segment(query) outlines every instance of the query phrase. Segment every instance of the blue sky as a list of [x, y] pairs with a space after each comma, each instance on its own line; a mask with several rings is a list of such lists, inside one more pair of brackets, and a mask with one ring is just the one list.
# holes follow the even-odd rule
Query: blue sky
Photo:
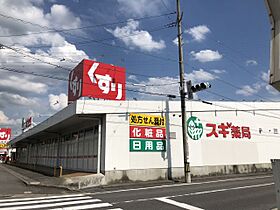
[[[67, 82], [32, 75], [32, 72], [64, 78], [68, 78], [68, 72], [42, 62], [46, 62], [72, 69], [83, 58], [95, 59], [98, 61], [126, 67], [127, 73], [127, 89], [159, 93], [178, 95], [178, 52], [175, 39], [177, 35], [176, 27], [165, 28], [176, 19], [176, 14], [164, 15], [174, 12], [176, 8], [176, 0], [109, 0], [97, 1], [75, 0], [71, 1], [37, 0], [25, 0], [19, 5], [17, 0], [0, 0], [0, 44], [20, 50], [19, 54], [8, 48], [0, 49], [0, 67], [29, 72], [30, 74], [19, 74], [14, 71], [1, 71], [2, 83], [0, 83], [0, 126], [10, 126], [16, 129], [20, 127], [21, 117], [30, 115], [34, 116], [35, 121], [39, 122], [67, 105]], [[261, 100], [266, 101], [279, 100], [279, 93], [268, 85], [270, 30], [270, 25], [264, 1], [260, 0], [239, 0], [231, 1], [213, 0], [209, 1], [201, 0], [181, 0], [181, 9], [183, 13], [183, 23], [184, 55], [186, 80], [190, 79], [195, 83], [204, 81], [211, 83], [212, 87], [209, 91], [202, 91], [195, 95], [196, 99], [209, 100], [230, 100], [245, 101]], [[127, 90], [127, 99], [137, 98], [139, 100], [166, 99], [150, 94], [137, 94]], [[109, 25], [97, 27], [92, 26], [109, 23], [117, 23]], [[71, 29], [70, 31], [60, 32], [64, 29]], [[58, 30], [50, 33], [50, 29]]]

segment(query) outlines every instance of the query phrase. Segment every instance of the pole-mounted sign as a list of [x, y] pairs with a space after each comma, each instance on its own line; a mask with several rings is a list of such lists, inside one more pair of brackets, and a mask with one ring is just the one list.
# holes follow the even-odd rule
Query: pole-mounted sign
[[74, 101], [81, 97], [89, 97], [105, 99], [112, 100], [125, 100], [125, 79], [126, 81], [125, 72], [125, 68], [112, 65], [84, 59], [81, 63], [76, 66], [73, 71], [71, 71], [69, 75], [68, 98], [68, 102]]

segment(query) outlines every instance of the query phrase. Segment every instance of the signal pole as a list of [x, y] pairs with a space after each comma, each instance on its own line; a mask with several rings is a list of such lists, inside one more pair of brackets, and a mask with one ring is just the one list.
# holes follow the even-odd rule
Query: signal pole
[[178, 38], [179, 59], [180, 80], [180, 90], [181, 106], [182, 126], [183, 147], [184, 161], [184, 181], [188, 183], [192, 182], [191, 181], [190, 171], [189, 154], [189, 148], [187, 138], [186, 119], [186, 115], [185, 90], [184, 68], [183, 61], [182, 37], [182, 27], [181, 23], [182, 23], [181, 17], [180, 6], [180, 0], [177, 0], [177, 18]]

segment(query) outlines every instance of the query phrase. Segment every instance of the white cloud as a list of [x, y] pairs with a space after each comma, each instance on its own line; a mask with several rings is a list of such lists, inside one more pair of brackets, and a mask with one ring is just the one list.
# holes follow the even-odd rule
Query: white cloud
[[256, 83], [250, 86], [250, 85], [241, 86], [243, 87], [235, 92], [237, 93], [235, 94], [246, 96], [250, 96], [255, 94], [259, 92], [263, 86], [262, 84]]
[[268, 85], [269, 81], [269, 78], [270, 70], [266, 71], [268, 72], [261, 72], [261, 77], [262, 79], [265, 83], [265, 88], [268, 92], [269, 94], [277, 96], [275, 95], [279, 95], [279, 91], [274, 88], [269, 83]]
[[131, 47], [129, 48], [134, 48], [136, 47], [144, 51], [148, 51], [149, 52], [157, 50], [160, 50], [166, 47], [164, 42], [163, 40], [157, 41], [153, 40], [153, 38], [149, 32], [147, 31], [142, 30], [138, 30], [139, 26], [139, 21], [135, 21], [131, 18], [127, 23], [127, 25], [123, 27], [117, 27], [113, 30], [111, 29], [105, 29], [109, 32], [114, 36], [124, 42], [126, 46]]
[[206, 39], [206, 34], [210, 33], [211, 32], [209, 28], [205, 25], [200, 25], [193, 27], [189, 29], [185, 30], [185, 33], [187, 33], [191, 35], [195, 41], [200, 42], [201, 42]]
[[210, 71], [216, 74], [222, 74], [227, 72], [225, 70], [213, 69], [211, 70]]
[[208, 49], [206, 50], [202, 50], [198, 52], [191, 51], [191, 53], [190, 53], [194, 60], [198, 60], [200, 62], [204, 62], [217, 61], [221, 59], [222, 59], [223, 56], [217, 51], [213, 51]]
[[[142, 91], [155, 93], [167, 95], [167, 94], [174, 95], [179, 95], [178, 91], [179, 91], [179, 82], [178, 78], [168, 77], [151, 77], [153, 78], [148, 78], [148, 80], [147, 81], [143, 81], [137, 86], [136, 86], [138, 90]], [[161, 96], [153, 95], [148, 95], [144, 94], [141, 96], [147, 98], [151, 99], [155, 99], [162, 98]]]
[[50, 94], [49, 97], [49, 104], [51, 108], [52, 109], [56, 111], [60, 110], [66, 107], [68, 102], [68, 98], [66, 94], [62, 93], [60, 95], [56, 95]]
[[[176, 77], [152, 77], [147, 79], [149, 80], [138, 82], [140, 83], [134, 86], [132, 85], [128, 88], [136, 88], [139, 90], [149, 92], [162, 94], [167, 95], [167, 94], [179, 96], [179, 78], [178, 76]], [[189, 74], [185, 74], [185, 78], [187, 82], [187, 80], [192, 80], [193, 84], [201, 82], [205, 82], [213, 80], [217, 78], [218, 77], [214, 75], [201, 69], [193, 71]], [[154, 99], [163, 98], [160, 96], [153, 95], [147, 96], [149, 95], [142, 95], [146, 98]]]
[[268, 72], [261, 72], [261, 78], [263, 81], [268, 83], [269, 81], [269, 69]]
[[128, 80], [130, 80], [138, 82], [139, 81], [137, 77], [134, 75], [129, 75], [128, 78]]
[[236, 91], [236, 94], [246, 96], [250, 96], [256, 94], [260, 91], [265, 89], [269, 94], [274, 95], [274, 96], [279, 95], [279, 92], [270, 85], [268, 84], [269, 80], [269, 69], [268, 72], [261, 72], [261, 79], [265, 82], [258, 82], [251, 84], [253, 85], [248, 85], [242, 86], [242, 88]]
[[[15, 43], [19, 43], [15, 47], [19, 49], [20, 54], [5, 48], [0, 50], [0, 66], [8, 67], [12, 69], [25, 71], [54, 76], [58, 77], [67, 78], [68, 72], [43, 63], [37, 60], [32, 59], [27, 56], [34, 57], [56, 65], [60, 65], [71, 68], [75, 66], [82, 58], [89, 58], [84, 51], [77, 49], [75, 45], [68, 43], [63, 36], [58, 33], [42, 33], [26, 36], [20, 36], [0, 37], [0, 43], [4, 43], [7, 45], [12, 45]], [[80, 19], [74, 16], [72, 12], [66, 7], [62, 5], [53, 5], [50, 9], [50, 13], [45, 13], [42, 5], [44, 2], [34, 4], [35, 0], [28, 0], [24, 1], [19, 4], [15, 1], [0, 0], [0, 13], [1, 13], [30, 22], [48, 27], [68, 28], [80, 26]], [[1, 80], [3, 81], [0, 85], [1, 91], [11, 92], [11, 93], [20, 95], [24, 93], [44, 94], [55, 86], [53, 85], [48, 89], [48, 85], [55, 83], [58, 85], [64, 82], [28, 75], [19, 74], [3, 71], [1, 71]], [[26, 23], [7, 18], [0, 18], [0, 35], [21, 34], [26, 34], [41, 31], [45, 31], [46, 29]], [[28, 48], [31, 46], [36, 46], [39, 45], [49, 45], [51, 48], [40, 48], [43, 50], [32, 51]], [[60, 63], [61, 58], [65, 60], [65, 63]], [[77, 61], [77, 63], [73, 63], [72, 60]], [[15, 77], [11, 77], [10, 75], [16, 75]]]
[[37, 100], [33, 98], [28, 98], [21, 96], [17, 94], [8, 93], [4, 92], [0, 92], [0, 107], [10, 106], [14, 105], [27, 106], [25, 107], [37, 106], [38, 104]]
[[172, 41], [174, 45], [178, 46], [178, 37], [177, 37]]
[[[62, 33], [55, 32], [51, 33], [43, 33], [33, 34], [37, 32], [48, 31], [48, 28], [53, 28], [64, 29], [78, 27], [82, 24], [81, 19], [69, 10], [66, 6], [56, 4], [51, 6], [42, 0], [26, 0], [19, 3], [15, 0], [0, 0], [0, 13], [9, 16], [21, 19], [28, 22], [14, 20], [10, 18], [0, 18], [0, 43], [19, 49], [20, 54], [5, 48], [0, 50], [0, 67], [5, 67], [16, 70], [29, 72], [33, 75], [23, 74], [1, 70], [0, 97], [0, 106], [2, 121], [6, 121], [14, 130], [18, 130], [21, 122], [17, 124], [17, 119], [27, 115], [32, 112], [41, 114], [37, 120], [42, 121], [43, 117], [50, 114], [49, 97], [52, 93], [63, 92], [67, 86], [67, 81], [54, 80], [44, 77], [34, 76], [35, 74], [48, 75], [63, 78], [68, 78], [68, 71], [42, 62], [29, 57], [34, 57], [47, 62], [65, 67], [70, 69], [77, 65], [80, 60], [88, 57], [86, 53], [67, 41], [67, 37]], [[60, 93], [59, 98], [59, 105], [53, 106], [53, 109], [59, 109], [65, 106], [67, 102]], [[33, 33], [32, 35], [18, 36], [9, 36], [11, 35], [28, 34]], [[83, 30], [75, 33], [84, 34]], [[35, 26], [34, 24], [39, 24], [45, 27]], [[35, 48], [42, 45], [47, 47], [40, 48]], [[33, 25], [26, 23], [32, 21]]]
[[13, 92], [28, 92], [37, 94], [46, 93], [48, 88], [46, 84], [37, 82], [33, 82], [28, 79], [24, 77], [13, 76], [9, 76], [7, 77], [2, 79], [0, 84], [0, 88], [3, 90]]
[[73, 60], [78, 62], [82, 60], [83, 59], [88, 59], [88, 58], [87, 54], [83, 51], [82, 50], [78, 50], [75, 45], [69, 43], [65, 41], [64, 45], [62, 46], [57, 47], [53, 47], [48, 50], [49, 55], [53, 56], [60, 55], [60, 58], [64, 58], [66, 60]]
[[255, 60], [247, 60], [246, 62], [246, 66], [254, 66], [258, 65], [257, 61]]
[[269, 94], [276, 95], [274, 96], [279, 95], [279, 91], [274, 88], [272, 87], [274, 86], [272, 86], [268, 84], [268, 85], [265, 86], [265, 87]]
[[[178, 37], [177, 37], [172, 41], [174, 45], [178, 46]], [[183, 39], [182, 41], [182, 45], [185, 43]]]
[[185, 80], [191, 80], [192, 82], [193, 83], [204, 82], [213, 80], [217, 78], [218, 77], [202, 69], [198, 69], [200, 70], [195, 70], [190, 73], [191, 74], [186, 74], [185, 76]]
[[20, 119], [14, 120], [16, 119], [10, 119], [8, 116], [7, 117], [3, 111], [0, 111], [0, 125], [4, 126], [8, 126], [15, 125], [21, 123], [21, 120]]
[[[122, 13], [125, 14], [126, 14], [131, 17], [131, 16], [138, 17], [143, 17], [143, 16], [159, 14], [160, 12], [161, 7], [158, 5], [162, 5], [161, 0], [121, 0], [117, 0], [119, 4], [120, 8], [119, 8]], [[166, 4], [168, 3], [166, 2], [165, 2]]]
[[68, 28], [74, 28], [80, 26], [81, 22], [80, 18], [79, 17], [75, 17], [71, 11], [65, 6], [63, 5], [58, 5], [56, 4], [52, 6], [51, 9], [50, 13], [45, 16], [48, 21], [52, 24], [52, 26], [59, 28], [67, 29]]

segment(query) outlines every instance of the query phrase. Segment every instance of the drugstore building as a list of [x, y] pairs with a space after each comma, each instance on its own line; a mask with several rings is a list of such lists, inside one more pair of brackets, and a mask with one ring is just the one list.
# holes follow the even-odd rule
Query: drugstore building
[[[104, 184], [126, 180], [151, 180], [177, 178], [184, 176], [183, 163], [183, 147], [180, 108], [180, 101], [111, 101], [77, 100], [48, 119], [12, 140], [11, 144], [16, 150], [16, 162], [22, 165], [28, 166], [35, 170], [42, 168], [49, 169], [51, 174], [53, 169], [61, 166], [65, 172], [76, 171], [102, 175], [100, 182]], [[187, 102], [187, 116], [189, 155], [192, 176], [198, 176], [216, 174], [243, 173], [267, 170], [271, 169], [270, 159], [280, 158], [280, 122], [279, 103], [269, 102], [212, 102], [207, 104], [200, 102]]]

